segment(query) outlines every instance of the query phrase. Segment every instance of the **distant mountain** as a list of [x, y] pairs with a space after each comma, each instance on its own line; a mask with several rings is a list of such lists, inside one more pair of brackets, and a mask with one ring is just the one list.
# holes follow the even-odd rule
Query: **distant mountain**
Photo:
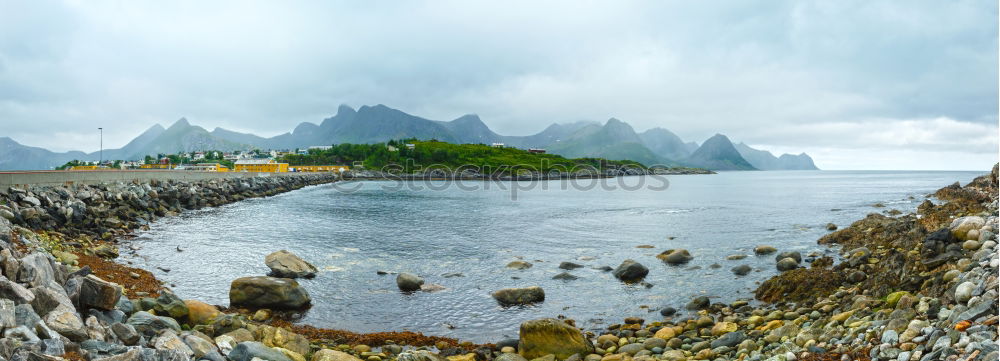
[[503, 138], [505, 145], [522, 148], [545, 148], [551, 145], [568, 139], [582, 129], [592, 126], [600, 128], [600, 123], [589, 121], [580, 121], [571, 123], [556, 123], [552, 124], [539, 133], [527, 136], [506, 136]]
[[693, 166], [716, 170], [756, 170], [748, 161], [743, 158], [728, 138], [721, 134], [716, 134], [707, 140], [685, 160], [685, 163]]
[[653, 128], [639, 134], [641, 140], [644, 145], [656, 154], [667, 159], [680, 160], [689, 156], [697, 148], [696, 144], [692, 150], [689, 144], [684, 143], [682, 139], [672, 132], [666, 129], [660, 128]]
[[646, 165], [663, 164], [673, 163], [668, 160], [657, 155], [644, 145], [631, 126], [615, 118], [611, 118], [603, 126], [587, 125], [578, 130], [566, 140], [555, 143], [549, 146], [549, 152], [571, 158], [588, 157], [595, 157], [616, 160], [621, 160], [625, 159], [637, 161]]
[[114, 159], [140, 159], [146, 155], [167, 154], [182, 152], [189, 152], [201, 150], [214, 150], [229, 151], [249, 148], [249, 146], [235, 142], [216, 137], [201, 127], [191, 125], [186, 118], [181, 118], [169, 127], [162, 131], [145, 134], [150, 138], [132, 147], [127, 146], [117, 150], [105, 150], [105, 159], [110, 154], [118, 156]]
[[504, 142], [504, 137], [493, 132], [477, 115], [468, 114], [448, 122], [438, 122], [454, 136], [460, 143], [483, 144], [501, 143]]
[[9, 170], [45, 170], [60, 166], [73, 159], [82, 159], [88, 155], [78, 151], [74, 151], [63, 153], [52, 152], [42, 148], [26, 146], [19, 143], [8, 137], [0, 137], [0, 169]]
[[755, 149], [741, 142], [741, 143], [734, 145], [738, 152], [751, 164], [756, 168], [762, 170], [818, 170], [813, 161], [807, 154], [803, 153], [797, 155], [783, 154], [778, 158], [768, 151]]
[[[138, 160], [147, 155], [205, 150], [292, 149], [343, 143], [377, 143], [401, 138], [433, 139], [453, 143], [501, 143], [518, 148], [543, 148], [552, 153], [570, 157], [599, 157], [614, 160], [630, 159], [649, 165], [655, 164], [696, 166], [719, 170], [740, 169], [815, 169], [811, 158], [804, 154], [775, 157], [768, 152], [754, 149], [742, 144], [735, 148], [724, 135], [716, 135], [700, 146], [693, 142], [686, 142], [667, 129], [654, 128], [638, 134], [625, 122], [611, 117], [605, 124], [589, 121], [558, 124], [552, 124], [537, 134], [522, 136], [506, 136], [495, 133], [476, 114], [465, 115], [450, 121], [435, 121], [416, 116], [379, 104], [374, 106], [362, 106], [356, 110], [346, 105], [340, 105], [335, 116], [324, 119], [318, 124], [307, 122], [300, 123], [291, 132], [268, 138], [219, 128], [210, 132], [182, 118], [167, 128], [155, 124], [120, 149], [104, 149], [104, 159]], [[49, 169], [74, 159], [96, 161], [99, 152], [88, 153], [78, 152], [56, 153], [40, 148], [24, 146], [8, 138], [0, 138], [0, 169]]]

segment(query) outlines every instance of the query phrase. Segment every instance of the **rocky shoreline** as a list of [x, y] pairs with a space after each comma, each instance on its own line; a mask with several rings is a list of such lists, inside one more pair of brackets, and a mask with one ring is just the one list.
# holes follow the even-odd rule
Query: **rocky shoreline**
[[[997, 360], [997, 169], [965, 186], [951, 185], [934, 194], [940, 203], [924, 202], [915, 214], [888, 216], [873, 214], [818, 241], [822, 244], [839, 244], [846, 259], [838, 263], [827, 257], [806, 260], [812, 264], [804, 269], [791, 254], [775, 259], [786, 271], [762, 283], [755, 296], [767, 304], [756, 308], [747, 300], [713, 305], [707, 297], [694, 300], [681, 312], [665, 306], [656, 320], [629, 318], [600, 332], [580, 332], [573, 320], [557, 318], [524, 321], [518, 339], [498, 341], [496, 345], [479, 345], [409, 332], [362, 334], [293, 325], [275, 316], [284, 308], [294, 309], [310, 302], [292, 279], [257, 276], [234, 281], [230, 296], [238, 301], [233, 308], [223, 309], [194, 300], [182, 300], [145, 271], [112, 262], [118, 251], [113, 243], [154, 220], [187, 210], [220, 205], [338, 180], [333, 175], [292, 175], [281, 177], [131, 184], [14, 188], [0, 194], [0, 327], [0, 357], [10, 360], [153, 360], [388, 361], [483, 361], [776, 360]], [[310, 268], [277, 251], [265, 261], [278, 277], [309, 277]], [[639, 282], [649, 270], [633, 260], [613, 272], [624, 282]], [[661, 253], [663, 262], [678, 262], [691, 256], [681, 249]], [[412, 279], [397, 280], [401, 288], [422, 286]]]

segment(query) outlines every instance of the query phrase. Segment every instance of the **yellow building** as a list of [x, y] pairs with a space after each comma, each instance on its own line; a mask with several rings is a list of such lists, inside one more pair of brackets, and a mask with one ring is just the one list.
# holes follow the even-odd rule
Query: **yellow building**
[[242, 160], [238, 160], [234, 165], [235, 167], [234, 172], [263, 172], [267, 173], [284, 172], [288, 172], [288, 163], [278, 163], [272, 159], [244, 159]]
[[197, 171], [216, 172], [229, 172], [230, 170], [229, 168], [221, 164], [217, 163], [199, 163], [195, 165], [185, 167], [185, 170]]
[[142, 164], [141, 166], [140, 164], [140, 169], [173, 169], [175, 165], [169, 164]]
[[300, 172], [343, 172], [349, 170], [350, 167], [345, 165], [297, 165], [299, 166], [294, 166], [293, 171]]
[[94, 170], [98, 169], [98, 166], [94, 165], [76, 165], [78, 166], [73, 166], [67, 170], [75, 171], [90, 170]]

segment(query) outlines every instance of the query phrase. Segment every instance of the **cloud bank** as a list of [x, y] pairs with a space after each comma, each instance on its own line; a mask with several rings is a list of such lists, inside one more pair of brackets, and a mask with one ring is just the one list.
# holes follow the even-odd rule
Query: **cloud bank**
[[128, 2], [102, 1], [28, 2], [0, 1], [0, 135], [55, 150], [96, 150], [96, 126], [105, 127], [105, 145], [118, 147], [154, 123], [169, 123], [183, 115], [199, 125], [276, 135], [303, 121], [316, 122], [335, 113], [337, 105], [384, 104], [433, 119], [449, 119], [476, 112], [499, 134], [533, 134], [553, 122], [620, 118], [640, 130], [660, 126], [699, 142], [719, 131], [752, 145], [812, 154], [822, 169], [984, 169], [997, 160], [998, 116], [997, 2], [983, 0], [882, 2], [852, 1], [684, 2], [430, 2]]

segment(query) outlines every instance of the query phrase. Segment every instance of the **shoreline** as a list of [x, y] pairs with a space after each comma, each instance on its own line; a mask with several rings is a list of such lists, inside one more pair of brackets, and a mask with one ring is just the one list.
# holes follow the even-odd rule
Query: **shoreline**
[[[632, 318], [627, 320], [622, 324], [611, 325], [607, 327], [607, 333], [603, 332], [599, 335], [588, 332], [589, 335], [582, 335], [585, 342], [581, 342], [575, 336], [567, 339], [561, 339], [559, 347], [569, 347], [571, 350], [574, 343], [579, 343], [582, 348], [584, 343], [590, 343], [594, 340], [589, 349], [583, 348], [593, 352], [588, 355], [581, 354], [577, 357], [584, 358], [585, 355], [588, 361], [614, 361], [625, 360], [629, 358], [634, 358], [647, 357], [653, 359], [671, 359], [666, 357], [668, 352], [681, 351], [680, 354], [674, 353], [668, 355], [677, 359], [685, 359], [690, 358], [707, 359], [708, 353], [702, 351], [707, 349], [714, 352], [713, 356], [718, 356], [723, 353], [714, 351], [718, 347], [711, 347], [714, 345], [705, 345], [701, 342], [709, 342], [706, 340], [716, 337], [722, 338], [726, 335], [738, 331], [734, 330], [729, 330], [730, 328], [741, 329], [748, 326], [755, 325], [752, 321], [744, 324], [755, 316], [748, 316], [740, 320], [733, 318], [734, 314], [741, 313], [737, 310], [743, 309], [744, 313], [753, 313], [759, 310], [775, 310], [763, 315], [757, 315], [760, 319], [761, 323], [756, 325], [756, 327], [749, 327], [743, 336], [743, 341], [754, 338], [752, 334], [753, 330], [760, 331], [759, 327], [766, 327], [763, 331], [770, 332], [779, 329], [788, 325], [776, 326], [773, 328], [767, 325], [775, 325], [774, 321], [787, 321], [791, 324], [796, 324], [795, 322], [800, 320], [804, 312], [797, 312], [797, 304], [790, 302], [793, 298], [799, 302], [818, 299], [822, 297], [828, 297], [830, 293], [822, 294], [815, 289], [801, 290], [795, 287], [789, 288], [790, 284], [800, 283], [804, 280], [813, 279], [818, 276], [823, 277], [834, 277], [834, 279], [840, 279], [831, 275], [830, 271], [824, 271], [827, 266], [840, 267], [840, 270], [851, 269], [851, 266], [840, 266], [847, 263], [839, 265], [826, 265], [824, 260], [818, 268], [814, 262], [813, 268], [798, 268], [790, 272], [782, 273], [763, 283], [758, 289], [758, 298], [762, 298], [761, 293], [765, 294], [778, 294], [782, 296], [776, 299], [772, 297], [771, 299], [782, 301], [771, 304], [766, 304], [756, 309], [750, 310], [745, 309], [747, 306], [745, 302], [741, 301], [728, 305], [721, 304], [709, 305], [697, 312], [698, 317], [692, 317], [689, 315], [684, 318], [679, 318], [675, 319], [668, 316], [664, 318], [664, 321], [655, 321], [645, 325], [645, 320]], [[333, 348], [362, 356], [366, 353], [372, 353], [372, 351], [360, 351], [352, 349], [346, 349], [337, 345], [330, 345], [322, 341], [322, 337], [327, 336], [327, 338], [332, 335], [339, 335], [340, 339], [346, 343], [354, 342], [361, 343], [365, 343], [369, 346], [380, 346], [379, 341], [386, 345], [385, 341], [390, 340], [398, 341], [401, 340], [410, 340], [412, 344], [421, 344], [424, 346], [435, 346], [441, 354], [435, 356], [440, 357], [444, 356], [461, 357], [456, 355], [463, 355], [467, 356], [469, 354], [463, 354], [460, 350], [472, 351], [475, 350], [473, 359], [487, 359], [484, 354], [484, 349], [492, 350], [492, 352], [501, 351], [497, 358], [506, 357], [507, 354], [514, 355], [522, 354], [522, 356], [531, 359], [532, 351], [526, 352], [516, 345], [511, 346], [509, 340], [501, 341], [494, 348], [494, 345], [477, 345], [469, 343], [460, 343], [456, 340], [447, 338], [430, 336], [425, 336], [419, 333], [405, 332], [392, 332], [384, 333], [362, 334], [353, 333], [345, 331], [316, 329], [306, 325], [292, 325], [282, 321], [273, 319], [265, 319], [262, 325], [275, 325], [281, 327], [287, 327], [296, 333], [311, 336], [310, 340], [316, 345], [332, 346]], [[141, 227], [146, 223], [130, 220], [119, 220], [119, 228], [108, 228], [106, 223], [116, 223], [114, 222], [100, 222], [87, 225], [93, 227], [97, 230], [105, 230], [108, 232], [93, 232], [93, 230], [86, 231], [77, 227], [68, 227], [69, 232], [59, 232], [53, 229], [46, 230], [42, 229], [40, 233], [31, 233], [39, 235], [35, 240], [31, 240], [38, 244], [48, 242], [53, 242], [59, 244], [66, 242], [75, 242], [72, 233], [77, 230], [76, 236], [90, 236], [89, 240], [94, 240], [93, 244], [82, 243], [83, 248], [81, 251], [83, 254], [78, 255], [77, 263], [90, 266], [95, 269], [95, 273], [103, 273], [103, 275], [110, 278], [109, 281], [117, 282], [130, 289], [134, 292], [149, 292], [147, 296], [155, 296], [154, 292], [145, 291], [135, 287], [129, 287], [148, 281], [145, 274], [139, 274], [138, 278], [132, 277], [129, 273], [140, 273], [135, 271], [136, 269], [120, 264], [117, 265], [129, 270], [127, 274], [120, 270], [118, 274], [102, 269], [107, 268], [114, 268], [113, 266], [101, 267], [106, 265], [101, 264], [100, 260], [116, 264], [103, 258], [94, 256], [90, 254], [95, 252], [101, 245], [106, 245], [110, 242], [114, 242], [118, 239], [127, 235], [129, 229], [133, 230]], [[969, 195], [973, 192], [965, 190], [970, 186], [964, 187], [951, 185], [951, 186], [943, 188], [936, 193], [941, 200], [948, 200], [947, 202], [936, 206], [932, 204], [931, 206], [920, 205], [922, 209], [917, 213], [923, 212], [923, 217], [913, 217], [917, 220], [907, 220], [908, 224], [915, 224], [925, 226], [939, 226], [943, 223], [947, 223], [955, 213], [961, 214], [968, 211], [972, 201], [983, 201], [982, 197], [977, 198]], [[852, 232], [857, 233], [857, 229], [863, 227], [870, 229], [874, 227], [883, 227], [887, 224], [892, 223], [891, 219], [898, 219], [894, 217], [879, 216], [870, 221], [873, 216], [869, 217], [856, 222], [849, 227], [837, 231], [819, 240], [819, 244], [841, 244], [843, 248], [853, 250], [859, 246], [863, 247], [867, 245], [864, 241], [856, 240]], [[294, 187], [296, 186], [280, 186], [272, 188], [263, 187], [262, 196], [267, 196], [301, 188], [303, 186]], [[32, 225], [34, 220], [39, 219], [35, 217], [45, 218], [36, 214], [32, 216], [31, 211], [26, 211], [28, 215], [22, 214], [23, 209], [20, 209], [17, 215], [18, 221], [24, 222], [27, 225]], [[859, 346], [852, 349], [839, 349], [839, 353], [837, 349], [829, 350], [831, 354], [845, 354], [863, 349], [860, 344], [855, 346]], [[996, 167], [992, 173], [993, 185], [993, 200], [992, 210], [995, 214], [996, 204], [995, 200], [996, 196], [996, 188], [995, 184], [996, 180]], [[172, 207], [161, 216], [157, 214], [157, 217], [167, 216], [175, 214], [184, 210], [184, 206]], [[209, 204], [210, 202], [201, 202], [195, 201], [193, 204], [194, 209], [206, 206], [215, 206], [227, 203], [219, 203]], [[72, 211], [68, 216], [63, 209], [72, 207], [58, 208], [60, 210], [55, 213], [64, 217], [67, 221], [72, 220]], [[843, 286], [833, 287], [833, 291], [850, 293], [853, 292], [863, 294], [863, 290], [846, 291]], [[525, 335], [525, 326], [522, 324], [522, 333], [520, 341], [524, 342], [526, 337], [530, 338], [532, 334], [531, 330]], [[872, 274], [877, 277], [880, 272], [887, 273], [891, 273], [892, 269], [875, 269]], [[113, 199], [125, 201], [133, 200], [133, 197], [114, 195]], [[674, 336], [667, 338], [661, 338], [654, 336], [661, 334], [661, 330], [664, 335], [671, 332], [663, 331], [670, 329]], [[809, 322], [810, 323], [814, 322], [816, 318], [813, 318], [811, 312], [804, 322], [798, 322], [798, 325]], [[612, 339], [612, 337], [605, 337], [608, 335], [612, 336], [617, 340], [615, 345], [611, 345], [606, 342], [601, 342], [603, 337], [605, 341]], [[564, 326], [556, 325], [546, 329], [543, 328], [540, 332], [544, 333], [550, 331], [554, 328], [558, 329]], [[573, 324], [572, 320], [560, 320], [558, 321], [572, 328]], [[808, 354], [822, 354], [824, 353], [810, 352], [813, 350], [808, 347], [800, 347], [802, 350], [811, 350], [804, 352]], [[0, 199], [4, 196], [10, 197], [11, 193], [20, 193], [15, 191], [9, 191], [5, 194], [0, 192]], [[780, 317], [774, 317], [774, 311], [785, 313], [789, 313], [792, 315], [784, 315]], [[514, 348], [519, 353], [510, 353], [509, 349], [503, 353], [505, 346]], [[38, 207], [45, 203], [53, 202], [51, 200], [45, 201], [37, 199], [39, 197], [32, 197], [39, 202]], [[46, 224], [45, 222], [35, 221], [34, 225], [48, 226], [51, 228], [52, 224]], [[879, 248], [870, 253], [879, 254], [886, 244], [882, 244]], [[729, 347], [735, 351], [741, 349], [746, 350], [752, 346], [738, 348], [734, 345]], [[257, 318], [249, 312], [239, 312], [250, 318]], [[234, 200], [228, 203], [234, 203], [247, 197], [233, 197]], [[326, 179], [319, 184], [333, 182], [339, 179]], [[670, 347], [670, 343], [677, 343], [672, 340], [679, 340], [680, 344], [676, 345], [676, 348]], [[792, 306], [791, 311], [786, 312], [778, 311], [778, 310]], [[661, 347], [658, 341], [648, 341], [655, 339], [661, 339], [665, 341]], [[564, 359], [570, 356], [561, 357], [559, 352], [554, 352], [558, 359]], [[370, 354], [368, 361], [376, 361], [369, 358], [372, 356], [381, 357], [379, 359], [386, 358], [375, 354]], [[990, 226], [992, 223], [995, 231], [995, 216], [991, 224], [986, 224], [984, 227]], [[993, 315], [993, 325], [995, 330], [996, 319], [994, 310]], [[388, 354], [382, 351], [382, 355], [391, 358], [392, 351]], [[510, 356], [504, 361], [521, 361], [516, 359], [510, 359], [514, 356]], [[716, 328], [722, 329], [729, 332], [717, 332]], [[3, 215], [4, 208], [0, 206], [0, 215]], [[825, 288], [831, 288], [832, 284], [824, 284]], [[590, 356], [595, 355], [601, 356], [600, 360]], [[978, 182], [982, 184], [981, 177], [972, 183]], [[55, 248], [53, 253], [64, 252]], [[904, 215], [897, 218], [904, 218], [909, 217], [912, 215]], [[791, 316], [800, 316], [790, 320], [786, 320]], [[786, 356], [782, 359], [790, 359], [785, 353], [780, 356]], [[686, 332], [688, 337], [681, 338], [680, 335], [685, 334]], [[923, 283], [917, 289], [924, 290]], [[145, 220], [146, 222], [150, 222], [156, 217], [149, 217], [153, 219]], [[964, 206], [950, 206], [954, 204], [961, 204]], [[123, 273], [129, 276], [123, 280]], [[28, 200], [28, 204], [34, 204], [32, 200]], [[778, 342], [785, 337], [777, 337]], [[829, 237], [837, 233], [838, 237]], [[839, 310], [839, 308], [834, 308], [829, 311]], [[639, 345], [642, 347], [635, 347], [629, 345]], [[753, 351], [744, 354], [749, 356]], [[802, 298], [796, 298], [797, 293]], [[859, 312], [856, 310], [844, 312]], [[711, 319], [708, 321], [704, 320], [707, 317]], [[421, 178], [417, 180], [426, 180], [426, 178]], [[17, 201], [26, 201], [23, 198]], [[71, 234], [68, 238], [65, 233]], [[995, 247], [995, 234], [993, 240]], [[703, 346], [708, 346], [708, 348], [700, 348]], [[818, 344], [818, 342], [813, 342], [813, 345]], [[941, 291], [935, 289], [935, 293]], [[798, 338], [796, 334], [793, 340]], [[683, 346], [689, 346], [686, 350]], [[672, 350], [664, 350], [669, 347]], [[741, 346], [746, 343], [740, 342]], [[917, 301], [910, 301], [916, 304]], [[277, 177], [269, 179], [279, 179]], [[176, 207], [177, 211], [172, 211]], [[27, 249], [22, 249], [22, 253]], [[149, 287], [147, 282], [145, 287]], [[335, 343], [340, 343], [340, 341], [335, 341]], [[808, 342], [803, 342], [802, 346]], [[691, 334], [692, 330], [696, 333]], [[494, 357], [491, 353], [490, 358]], [[165, 182], [169, 184], [174, 182]], [[994, 258], [996, 252], [993, 252]], [[867, 259], [872, 256], [866, 256]], [[698, 341], [699, 339], [707, 341]], [[763, 346], [758, 348], [762, 350]], [[21, 233], [24, 231], [17, 230]], [[813, 310], [817, 312], [821, 310]], [[846, 318], [850, 318], [849, 314]], [[763, 324], [766, 320], [767, 324]], [[789, 331], [786, 327], [785, 331]], [[655, 349], [659, 346], [659, 350]], [[693, 353], [691, 349], [695, 349]], [[303, 354], [299, 356], [307, 356]], [[540, 357], [546, 355], [538, 355]], [[150, 278], [153, 275], [149, 274]], [[544, 347], [539, 348], [544, 350]], [[983, 355], [987, 354], [984, 351]], [[763, 337], [763, 335], [757, 335]], [[989, 208], [990, 206], [984, 207]]]

